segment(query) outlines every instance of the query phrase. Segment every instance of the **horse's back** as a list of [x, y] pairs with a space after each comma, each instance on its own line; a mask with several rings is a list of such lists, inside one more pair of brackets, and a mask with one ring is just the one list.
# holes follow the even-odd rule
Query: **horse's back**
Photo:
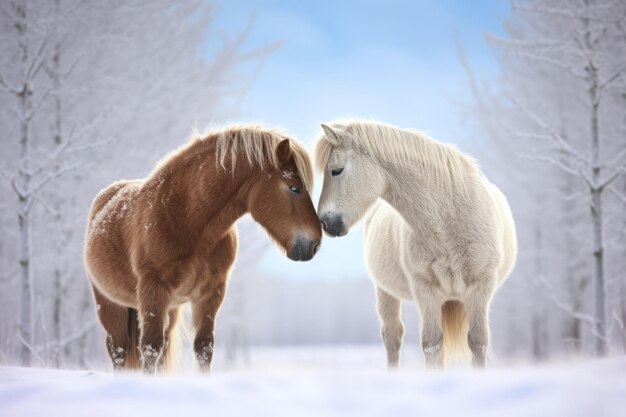
[[376, 286], [384, 290], [388, 293], [400, 299], [412, 299], [408, 282], [401, 264], [401, 258], [405, 249], [404, 244], [410, 232], [410, 228], [399, 213], [390, 205], [383, 200], [379, 200], [376, 204], [368, 213], [365, 219], [365, 258], [368, 271]]
[[94, 234], [99, 235], [104, 234], [120, 224], [114, 221], [125, 218], [131, 207], [135, 196], [138, 192], [143, 182], [140, 180], [122, 180], [113, 183], [98, 193], [92, 203], [89, 218], [89, 222], [87, 231], [89, 236]]

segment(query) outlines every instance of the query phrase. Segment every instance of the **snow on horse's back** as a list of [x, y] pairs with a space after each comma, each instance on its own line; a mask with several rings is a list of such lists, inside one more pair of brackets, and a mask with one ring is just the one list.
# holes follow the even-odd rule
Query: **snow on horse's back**
[[234, 222], [248, 211], [291, 260], [301, 261], [310, 260], [319, 248], [321, 229], [310, 195], [314, 173], [307, 151], [297, 140], [278, 131], [255, 126], [233, 126], [195, 139], [165, 157], [146, 179], [115, 182], [100, 192], [93, 201], [85, 242], [85, 262], [97, 306], [97, 313], [106, 333], [106, 348], [115, 369], [142, 368], [147, 373], [172, 366], [179, 305], [191, 302], [193, 326], [195, 330], [194, 350], [201, 369], [209, 370], [214, 347], [214, 320], [225, 294], [227, 280], [236, 256], [237, 240]]

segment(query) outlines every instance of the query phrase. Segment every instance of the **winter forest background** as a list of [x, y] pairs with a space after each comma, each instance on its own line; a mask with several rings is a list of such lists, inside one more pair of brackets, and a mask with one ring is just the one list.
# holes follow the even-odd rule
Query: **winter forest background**
[[[371, 117], [402, 126], [426, 130], [440, 140], [454, 143], [477, 158], [489, 178], [507, 194], [517, 223], [520, 252], [515, 272], [495, 296], [491, 314], [494, 359], [501, 362], [540, 361], [568, 356], [622, 355], [626, 348], [626, 42], [626, 2], [605, 0], [476, 1], [469, 10], [458, 2], [363, 2], [325, 7], [313, 3], [287, 6], [269, 0], [263, 8], [254, 2], [75, 0], [0, 0], [0, 364], [32, 363], [37, 366], [108, 369], [104, 345], [82, 262], [83, 237], [88, 207], [95, 193], [116, 179], [144, 177], [161, 157], [187, 140], [193, 130], [240, 121], [281, 125], [310, 145], [321, 122], [344, 116]], [[346, 345], [379, 344], [379, 327], [374, 306], [374, 293], [363, 266], [359, 228], [342, 240], [324, 239], [320, 255], [308, 264], [291, 264], [271, 244], [260, 227], [245, 218], [239, 222], [240, 249], [228, 293], [217, 323], [217, 353], [232, 363], [249, 361], [249, 347], [264, 345]], [[407, 305], [403, 314], [407, 331], [404, 349], [419, 355], [419, 323], [415, 306]]]

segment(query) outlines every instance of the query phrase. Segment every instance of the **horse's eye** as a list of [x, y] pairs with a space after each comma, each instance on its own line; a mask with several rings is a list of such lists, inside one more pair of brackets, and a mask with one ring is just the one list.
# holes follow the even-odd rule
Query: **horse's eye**
[[289, 188], [292, 193], [297, 195], [300, 194], [300, 188], [296, 187], [289, 187]]
[[339, 169], [335, 169], [331, 171], [332, 176], [337, 176], [341, 174], [343, 172], [344, 168], [337, 168]]

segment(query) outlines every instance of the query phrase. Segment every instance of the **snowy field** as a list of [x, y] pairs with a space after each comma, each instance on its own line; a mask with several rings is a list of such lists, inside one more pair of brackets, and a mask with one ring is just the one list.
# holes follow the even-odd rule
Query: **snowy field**
[[424, 370], [418, 365], [419, 357], [405, 356], [403, 370], [388, 373], [381, 364], [382, 352], [378, 347], [366, 348], [322, 348], [256, 349], [251, 352], [251, 365], [245, 368], [229, 369], [222, 365], [217, 366], [212, 376], [207, 377], [189, 372], [177, 376], [148, 378], [137, 375], [114, 376], [109, 373], [90, 371], [67, 371], [10, 367], [0, 368], [0, 417], [73, 416], [125, 416], [142, 417], [199, 415], [214, 416], [391, 416], [491, 416], [506, 417], [525, 416], [624, 416], [626, 412], [626, 358], [615, 358], [593, 362], [584, 362], [534, 367], [498, 367], [485, 371], [454, 369], [442, 372]]

